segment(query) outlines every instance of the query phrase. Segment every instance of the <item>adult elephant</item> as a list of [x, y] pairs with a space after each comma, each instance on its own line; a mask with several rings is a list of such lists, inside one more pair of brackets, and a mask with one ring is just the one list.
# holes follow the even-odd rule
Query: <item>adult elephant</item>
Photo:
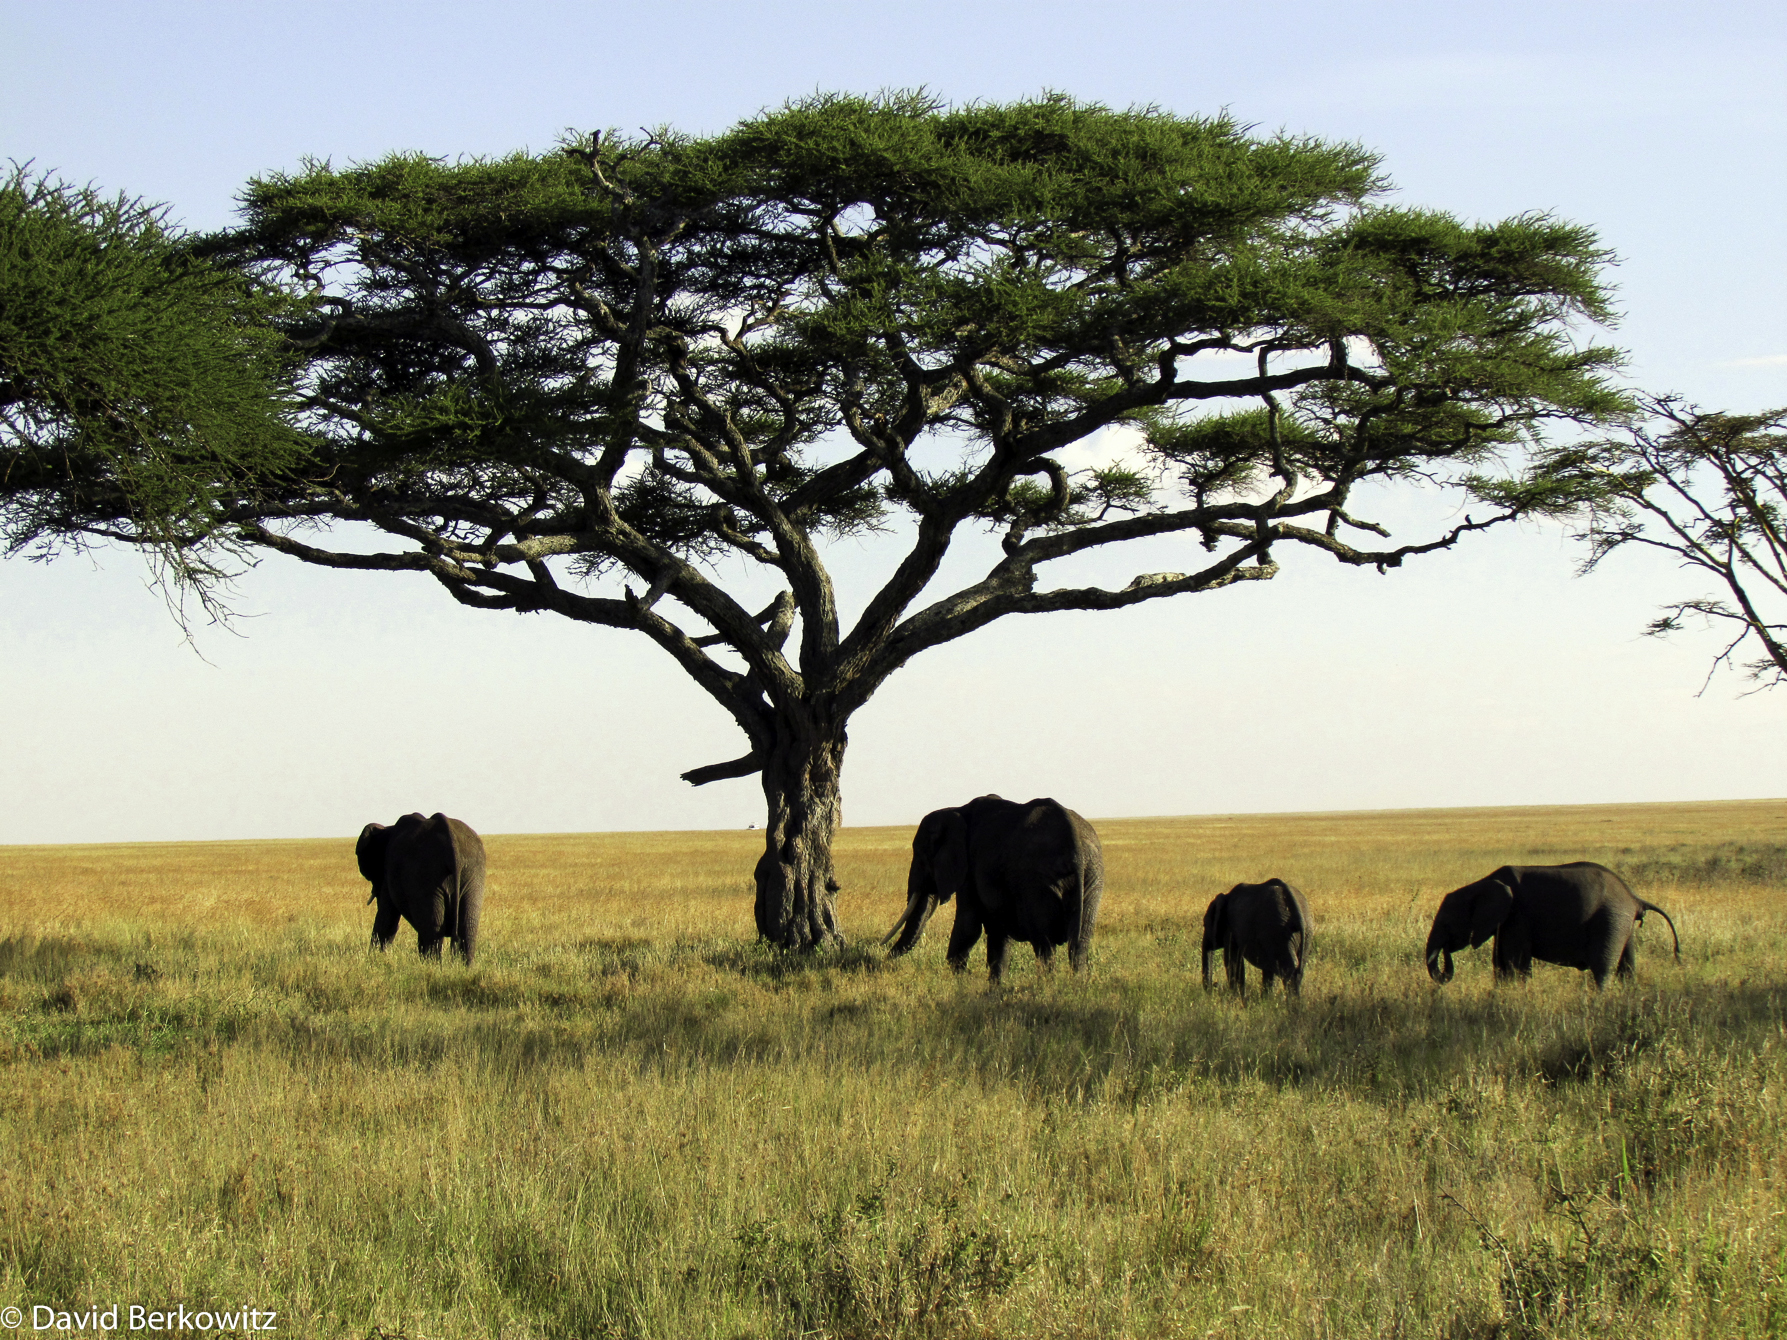
[[366, 824], [355, 848], [360, 871], [374, 886], [367, 902], [379, 904], [372, 930], [372, 943], [384, 951], [397, 932], [400, 919], [408, 920], [417, 932], [419, 953], [438, 958], [443, 939], [450, 941], [468, 966], [475, 955], [485, 881], [485, 851], [479, 836], [467, 825], [438, 812], [428, 818], [413, 812], [398, 819], [394, 825]]
[[1636, 896], [1616, 873], [1591, 861], [1554, 866], [1503, 866], [1485, 878], [1452, 891], [1440, 902], [1426, 946], [1426, 967], [1436, 983], [1445, 984], [1453, 975], [1452, 953], [1494, 938], [1492, 957], [1496, 979], [1530, 976], [1534, 959], [1590, 972], [1600, 988], [1611, 972], [1630, 979], [1635, 966], [1634, 930], [1648, 910], [1659, 913], [1670, 926], [1679, 962], [1679, 936], [1666, 911]]
[[1262, 973], [1262, 992], [1270, 992], [1275, 977], [1282, 980], [1288, 993], [1298, 995], [1314, 927], [1302, 893], [1278, 877], [1257, 884], [1241, 883], [1213, 899], [1205, 912], [1202, 948], [1202, 978], [1205, 989], [1212, 988], [1214, 957], [1219, 948], [1223, 953], [1229, 987], [1245, 996], [1246, 965], [1251, 962]]
[[1068, 944], [1070, 962], [1077, 972], [1086, 965], [1103, 886], [1102, 850], [1095, 830], [1080, 815], [1047, 797], [1020, 804], [987, 794], [960, 807], [936, 810], [923, 818], [913, 840], [906, 909], [881, 942], [895, 941], [891, 954], [905, 954], [918, 943], [933, 912], [941, 904], [960, 896], [946, 955], [951, 968], [962, 971], [971, 950], [985, 930], [990, 981], [999, 982], [1011, 940], [1030, 943], [1042, 964], [1049, 965], [1055, 945]]

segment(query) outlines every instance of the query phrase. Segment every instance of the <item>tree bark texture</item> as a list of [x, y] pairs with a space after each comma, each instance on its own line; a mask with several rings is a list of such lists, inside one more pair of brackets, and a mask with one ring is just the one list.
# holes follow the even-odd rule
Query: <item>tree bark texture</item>
[[832, 844], [841, 811], [841, 768], [847, 740], [843, 725], [793, 720], [778, 714], [776, 736], [763, 761], [762, 776], [767, 805], [766, 849], [756, 866], [755, 920], [760, 937], [784, 949], [840, 948], [846, 943], [837, 926], [836, 898], [839, 888], [832, 864]]

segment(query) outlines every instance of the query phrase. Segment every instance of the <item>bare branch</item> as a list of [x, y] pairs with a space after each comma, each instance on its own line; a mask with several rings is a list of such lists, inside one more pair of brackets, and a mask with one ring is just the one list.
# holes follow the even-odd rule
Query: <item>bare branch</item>
[[[793, 594], [784, 590], [776, 596], [769, 606], [755, 616], [755, 621], [766, 627], [766, 639], [771, 646], [779, 649], [785, 642], [792, 625], [796, 610]], [[723, 634], [713, 634], [693, 639], [696, 645], [702, 647], [730, 644]]]
[[693, 786], [698, 787], [715, 781], [747, 776], [760, 772], [763, 766], [763, 755], [760, 751], [754, 750], [739, 758], [721, 763], [703, 766], [683, 772], [679, 777]]

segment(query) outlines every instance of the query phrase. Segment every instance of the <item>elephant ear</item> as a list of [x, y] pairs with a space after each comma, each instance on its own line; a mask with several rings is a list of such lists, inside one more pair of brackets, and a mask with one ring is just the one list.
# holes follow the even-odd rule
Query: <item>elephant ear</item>
[[1206, 946], [1220, 947], [1225, 935], [1225, 924], [1229, 894], [1218, 894], [1208, 905], [1204, 918], [1204, 942]]
[[387, 852], [392, 829], [378, 823], [369, 823], [363, 829], [356, 846], [356, 854], [359, 868], [363, 876], [376, 886], [382, 883], [385, 877]]
[[1469, 944], [1473, 949], [1495, 936], [1513, 908], [1514, 899], [1513, 892], [1509, 886], [1491, 877], [1476, 884], [1470, 904], [1471, 928]]
[[933, 878], [939, 903], [946, 902], [966, 885], [969, 865], [967, 822], [958, 810], [939, 811], [931, 850]]

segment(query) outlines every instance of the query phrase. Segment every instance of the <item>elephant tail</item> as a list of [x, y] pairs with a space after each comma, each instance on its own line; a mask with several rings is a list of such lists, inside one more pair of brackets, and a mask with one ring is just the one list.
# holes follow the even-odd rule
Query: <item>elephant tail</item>
[[467, 873], [456, 849], [455, 856], [454, 885], [454, 903], [452, 920], [454, 945], [463, 957], [466, 952], [466, 934], [465, 917]]
[[1645, 900], [1637, 899], [1641, 909], [1640, 918], [1646, 910], [1654, 912], [1663, 917], [1670, 927], [1674, 941], [1674, 955], [1676, 962], [1680, 961], [1679, 935], [1671, 918], [1663, 909]]
[[463, 874], [456, 853], [452, 883], [452, 906], [449, 911], [448, 920], [452, 942], [455, 948], [462, 950], [464, 942], [463, 921], [464, 892], [463, 887]]

